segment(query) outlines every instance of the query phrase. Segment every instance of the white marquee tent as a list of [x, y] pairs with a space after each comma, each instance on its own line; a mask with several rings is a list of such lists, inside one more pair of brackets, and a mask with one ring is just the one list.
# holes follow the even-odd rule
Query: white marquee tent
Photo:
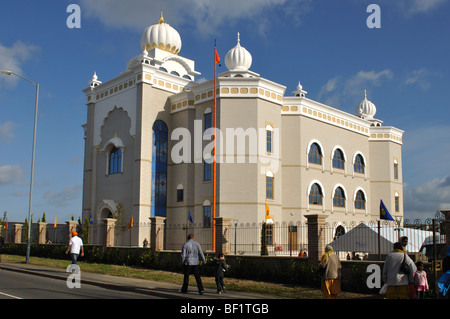
[[400, 228], [389, 226], [380, 226], [379, 231], [377, 225], [372, 226], [372, 225], [361, 224], [339, 237], [330, 244], [335, 251], [346, 252], [358, 252], [376, 254], [386, 254], [393, 251], [393, 244], [398, 241], [401, 236], [408, 236], [408, 244], [406, 248], [408, 252], [413, 253], [419, 252], [419, 249], [426, 239], [430, 240], [433, 234], [431, 231], [427, 231], [409, 228]]

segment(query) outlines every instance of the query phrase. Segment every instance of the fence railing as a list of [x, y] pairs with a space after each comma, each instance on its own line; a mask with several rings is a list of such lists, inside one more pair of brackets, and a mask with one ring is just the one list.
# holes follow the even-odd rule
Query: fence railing
[[[325, 244], [331, 244], [341, 258], [356, 258], [358, 254], [360, 259], [367, 258], [373, 260], [392, 251], [394, 242], [399, 241], [402, 236], [408, 237], [407, 251], [412, 254], [418, 253], [424, 244], [432, 244], [433, 240], [439, 244], [446, 242], [443, 219], [437, 216], [436, 220], [427, 219], [423, 224], [419, 219], [412, 222], [406, 220], [400, 225], [394, 222], [378, 221], [359, 223], [355, 222], [347, 223], [343, 222], [325, 223], [321, 230]], [[231, 223], [226, 230], [229, 252], [236, 255], [261, 255], [264, 242], [266, 248], [265, 253], [271, 256], [308, 256], [308, 227], [307, 222], [266, 224], [264, 233], [262, 229], [262, 223]], [[180, 250], [188, 234], [194, 234], [195, 240], [201, 244], [204, 251], [211, 251], [213, 247], [213, 232], [211, 227], [199, 224], [165, 224], [164, 229], [164, 250]], [[116, 225], [114, 229], [114, 246], [145, 247], [145, 241], [150, 241], [150, 235], [154, 226], [150, 223], [140, 223], [129, 227], [125, 225]], [[46, 243], [67, 243], [68, 238], [67, 225], [59, 225], [55, 226], [48, 224], [46, 231]], [[95, 225], [89, 225], [88, 234], [81, 234], [87, 243], [103, 245], [106, 231], [104, 225]], [[5, 242], [14, 242], [14, 225], [10, 224], [7, 228], [2, 229], [1, 235]], [[32, 242], [37, 242], [37, 227], [34, 223], [31, 228]], [[25, 228], [22, 237], [26, 235]], [[143, 242], [138, 242], [145, 238]]]

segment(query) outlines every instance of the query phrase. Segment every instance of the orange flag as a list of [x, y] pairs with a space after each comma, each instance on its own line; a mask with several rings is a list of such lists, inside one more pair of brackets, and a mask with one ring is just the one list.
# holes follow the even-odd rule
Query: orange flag
[[128, 230], [130, 230], [133, 226], [133, 216], [131, 216], [131, 218], [128, 224]]
[[274, 217], [270, 216], [269, 211], [269, 205], [268, 207], [267, 203], [265, 203], [266, 215], [266, 223], [269, 224], [273, 224], [273, 218]]
[[58, 227], [57, 226], [57, 218], [55, 215], [54, 228]]
[[215, 63], [220, 63], [220, 58], [216, 48], [215, 46]]

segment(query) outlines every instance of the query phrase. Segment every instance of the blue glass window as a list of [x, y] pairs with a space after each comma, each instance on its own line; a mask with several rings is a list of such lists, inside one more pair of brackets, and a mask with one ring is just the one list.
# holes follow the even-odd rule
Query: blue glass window
[[272, 131], [268, 130], [266, 130], [266, 151], [269, 153], [273, 152], [272, 151]]
[[365, 209], [365, 204], [366, 202], [364, 194], [361, 190], [359, 190], [356, 195], [355, 204], [355, 208], [358, 209]]
[[355, 159], [354, 167], [354, 171], [357, 173], [361, 173], [364, 174], [365, 168], [364, 160], [360, 154], [358, 154]]
[[308, 161], [309, 163], [318, 164], [322, 164], [322, 156], [319, 145], [317, 143], [313, 143], [310, 148], [308, 156]]
[[211, 227], [211, 206], [203, 206], [203, 223], [204, 227]]
[[322, 192], [320, 186], [316, 183], [312, 185], [309, 196], [309, 203], [311, 204], [322, 205]]
[[204, 116], [204, 129], [205, 131], [210, 128], [212, 127], [212, 113], [206, 113]]
[[343, 189], [341, 187], [337, 187], [333, 198], [333, 206], [338, 207], [345, 207], [345, 197]]
[[336, 149], [333, 156], [333, 167], [336, 168], [340, 169], [344, 169], [344, 157], [342, 152], [340, 149]]
[[168, 130], [166, 124], [158, 119], [153, 126], [153, 136], [152, 159], [152, 179], [151, 214], [153, 216], [166, 216], [167, 192], [167, 171], [168, 149]]
[[109, 160], [109, 174], [116, 174], [121, 172], [122, 162], [122, 153], [121, 149], [115, 147], [111, 150]]
[[212, 179], [212, 164], [205, 161], [204, 164], [204, 181], [211, 181]]
[[266, 198], [273, 199], [273, 182], [274, 178], [269, 176], [266, 176]]

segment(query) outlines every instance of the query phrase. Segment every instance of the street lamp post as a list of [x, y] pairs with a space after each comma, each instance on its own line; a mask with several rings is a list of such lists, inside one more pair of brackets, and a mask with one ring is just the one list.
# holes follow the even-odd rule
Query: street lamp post
[[29, 204], [28, 221], [29, 225], [28, 227], [27, 242], [26, 263], [29, 263], [30, 254], [31, 238], [31, 226], [32, 228], [31, 222], [32, 200], [33, 185], [34, 169], [35, 153], [36, 135], [37, 121], [38, 107], [39, 87], [39, 83], [36, 83], [22, 76], [11, 71], [7, 70], [0, 69], [0, 73], [8, 75], [14, 75], [23, 79], [31, 83], [36, 86], [35, 108], [34, 123], [33, 141], [32, 148], [31, 174], [30, 185]]

